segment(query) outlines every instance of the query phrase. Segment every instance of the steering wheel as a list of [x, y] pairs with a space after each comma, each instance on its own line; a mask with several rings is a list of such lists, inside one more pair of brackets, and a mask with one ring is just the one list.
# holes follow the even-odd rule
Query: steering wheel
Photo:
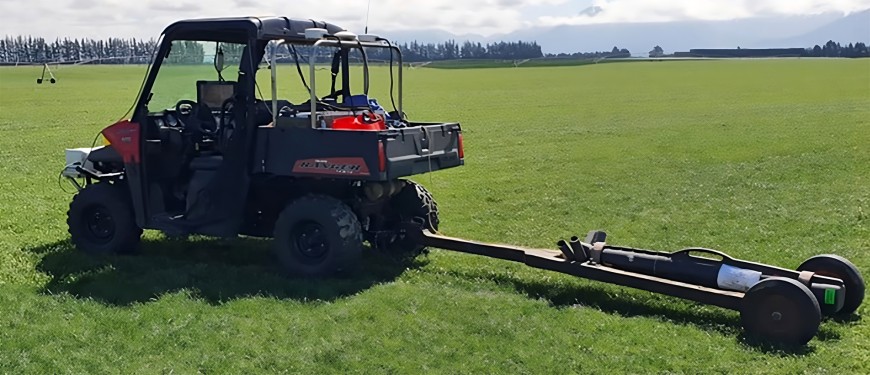
[[219, 130], [230, 130], [234, 129], [235, 125], [234, 118], [235, 115], [234, 110], [235, 98], [232, 97], [225, 100], [222, 104], [219, 118], [219, 122], [218, 126]]
[[191, 100], [181, 100], [176, 104], [175, 109], [178, 120], [183, 126], [186, 129], [210, 135], [216, 134], [219, 130], [219, 126], [212, 115], [210, 110], [203, 105]]

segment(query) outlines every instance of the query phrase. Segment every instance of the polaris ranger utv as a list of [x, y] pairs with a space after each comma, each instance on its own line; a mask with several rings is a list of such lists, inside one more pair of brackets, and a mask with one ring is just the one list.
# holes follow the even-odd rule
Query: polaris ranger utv
[[[130, 117], [102, 130], [107, 146], [67, 150], [67, 165], [63, 173], [79, 190], [69, 207], [68, 224], [72, 242], [83, 252], [97, 254], [135, 252], [143, 229], [157, 229], [171, 236], [203, 235], [226, 238], [240, 236], [273, 237], [274, 249], [283, 267], [294, 276], [321, 276], [349, 268], [358, 262], [365, 240], [378, 250], [417, 253], [423, 246], [405, 238], [402, 223], [415, 222], [436, 230], [439, 223], [436, 203], [426, 189], [405, 177], [464, 165], [460, 124], [410, 122], [402, 110], [402, 53], [387, 40], [373, 35], [356, 35], [330, 23], [284, 18], [248, 18], [184, 20], [166, 27]], [[394, 107], [388, 112], [369, 95], [369, 64], [366, 53], [375, 51], [389, 55], [389, 101]], [[300, 80], [296, 88], [303, 98], [291, 101], [292, 84], [279, 90], [278, 82]], [[331, 79], [329, 90], [316, 85], [318, 76]], [[223, 77], [228, 66], [237, 68], [237, 76]], [[262, 96], [264, 88], [271, 88], [271, 98]], [[352, 92], [352, 88], [361, 86], [363, 92]], [[351, 72], [362, 71], [362, 76], [351, 76]], [[289, 74], [280, 74], [282, 65]]]

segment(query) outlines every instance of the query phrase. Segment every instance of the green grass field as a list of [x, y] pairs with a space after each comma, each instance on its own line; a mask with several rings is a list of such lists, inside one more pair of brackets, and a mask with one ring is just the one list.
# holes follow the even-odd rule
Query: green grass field
[[509, 68], [520, 67], [524, 68], [533, 67], [574, 66], [579, 66], [593, 64], [620, 62], [625, 62], [625, 60], [616, 60], [581, 58], [534, 58], [536, 59], [508, 60], [478, 59], [462, 59], [433, 61], [425, 65], [426, 68], [459, 69], [484, 68]]
[[[0, 68], [0, 281], [0, 373], [490, 373], [803, 373], [870, 374], [870, 308], [866, 303], [851, 320], [823, 322], [819, 335], [804, 348], [791, 349], [757, 345], [744, 339], [736, 312], [465, 254], [436, 250], [405, 268], [368, 253], [361, 272], [347, 278], [314, 282], [279, 277], [265, 241], [199, 239], [191, 243], [174, 242], [148, 231], [141, 256], [90, 258], [73, 251], [68, 241], [64, 214], [71, 196], [57, 185], [65, 147], [89, 146], [98, 131], [121, 116], [134, 99], [144, 67], [60, 67], [57, 85], [35, 85], [39, 68]], [[612, 243], [670, 251], [689, 246], [714, 247], [737, 257], [793, 268], [810, 256], [831, 251], [851, 259], [867, 278], [870, 269], [870, 59], [856, 60], [782, 60], [643, 63], [516, 69], [406, 69], [406, 112], [416, 120], [461, 121], [465, 134], [467, 166], [415, 178], [434, 192], [442, 212], [442, 231], [448, 235], [551, 249], [556, 240], [597, 228], [608, 231]], [[302, 87], [288, 79], [281, 87]]]

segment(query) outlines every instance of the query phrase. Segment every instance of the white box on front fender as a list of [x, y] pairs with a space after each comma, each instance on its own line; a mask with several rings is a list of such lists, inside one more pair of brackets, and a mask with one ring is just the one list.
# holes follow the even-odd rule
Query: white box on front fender
[[76, 169], [77, 165], [85, 169], [93, 170], [93, 166], [91, 162], [87, 160], [88, 155], [94, 150], [101, 148], [102, 147], [90, 148], [82, 148], [66, 149], [65, 152], [66, 163], [62, 173], [64, 177], [79, 178], [84, 177]]

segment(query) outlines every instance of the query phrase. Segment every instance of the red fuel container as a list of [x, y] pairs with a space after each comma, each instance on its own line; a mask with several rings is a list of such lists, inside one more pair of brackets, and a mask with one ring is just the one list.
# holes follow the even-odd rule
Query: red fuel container
[[373, 114], [368, 113], [355, 116], [340, 117], [333, 120], [332, 129], [339, 130], [373, 131], [378, 131], [386, 129], [385, 123], [383, 117], [378, 114]]

